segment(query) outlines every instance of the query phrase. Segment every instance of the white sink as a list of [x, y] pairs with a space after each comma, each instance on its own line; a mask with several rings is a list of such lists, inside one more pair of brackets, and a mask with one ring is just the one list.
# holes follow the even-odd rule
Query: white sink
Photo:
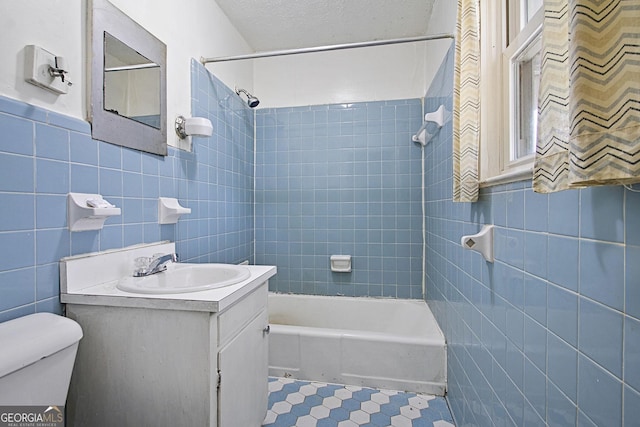
[[119, 280], [116, 288], [127, 292], [149, 294], [169, 294], [194, 292], [229, 286], [244, 281], [250, 277], [250, 270], [243, 266], [228, 264], [206, 264], [170, 263], [166, 271], [143, 277], [127, 277]]

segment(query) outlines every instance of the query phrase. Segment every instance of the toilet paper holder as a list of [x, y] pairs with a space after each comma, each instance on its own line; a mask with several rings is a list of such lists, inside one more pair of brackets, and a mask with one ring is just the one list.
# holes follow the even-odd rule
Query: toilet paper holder
[[494, 232], [493, 231], [494, 225], [484, 225], [481, 231], [478, 234], [462, 236], [461, 240], [461, 244], [464, 249], [471, 250], [481, 253], [485, 260], [492, 263], [494, 262], [493, 237]]

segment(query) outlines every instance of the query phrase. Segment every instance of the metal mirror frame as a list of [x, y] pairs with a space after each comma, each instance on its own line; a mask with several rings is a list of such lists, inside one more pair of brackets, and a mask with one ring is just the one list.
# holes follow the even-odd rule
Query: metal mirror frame
[[[91, 123], [92, 137], [102, 141], [159, 155], [167, 155], [166, 50], [166, 45], [121, 11], [106, 0], [91, 0], [88, 6], [90, 43], [87, 44], [89, 49], [88, 55], [91, 59], [91, 84], [88, 116]], [[131, 48], [160, 66], [160, 130], [128, 118], [104, 110], [104, 32], [107, 32]]]

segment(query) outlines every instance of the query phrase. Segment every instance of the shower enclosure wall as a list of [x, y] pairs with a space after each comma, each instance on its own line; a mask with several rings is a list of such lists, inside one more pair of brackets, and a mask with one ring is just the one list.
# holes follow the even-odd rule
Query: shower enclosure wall
[[[278, 275], [269, 283], [272, 291], [326, 295], [379, 296], [405, 298], [422, 298], [422, 219], [421, 196], [421, 149], [411, 142], [411, 133], [421, 125], [422, 107], [420, 99], [399, 100], [256, 110], [256, 263], [278, 265]], [[352, 273], [331, 273], [329, 258], [335, 254], [352, 255]]]

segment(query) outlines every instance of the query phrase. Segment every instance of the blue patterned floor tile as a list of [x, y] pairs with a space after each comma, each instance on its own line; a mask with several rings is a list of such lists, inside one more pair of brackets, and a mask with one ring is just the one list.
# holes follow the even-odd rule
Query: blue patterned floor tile
[[318, 390], [317, 394], [322, 397], [329, 397], [334, 395], [335, 390], [341, 388], [340, 386], [329, 384], [318, 389]]
[[338, 422], [336, 420], [332, 420], [327, 418], [319, 420], [318, 419], [317, 427], [337, 427]]
[[297, 404], [292, 406], [291, 411], [290, 413], [295, 415], [297, 417], [301, 417], [305, 415], [309, 415], [311, 408], [312, 407], [305, 403], [300, 403], [302, 404]]
[[390, 426], [391, 424], [391, 417], [385, 414], [381, 413], [374, 413], [376, 414], [371, 414], [371, 421], [374, 425], [379, 426]]
[[285, 384], [282, 390], [282, 391], [287, 393], [287, 394], [296, 392], [304, 385], [298, 382], [292, 382], [294, 383]]
[[395, 402], [389, 402], [391, 403], [384, 404], [380, 406], [380, 412], [390, 416], [400, 415], [400, 404]]
[[441, 427], [454, 426], [445, 398], [387, 390], [378, 390], [356, 386], [346, 386], [295, 380], [288, 378], [269, 378], [269, 408], [263, 427], [339, 427], [343, 426], [376, 427], [399, 426], [428, 427]]
[[389, 396], [390, 401], [399, 405], [400, 406], [407, 405], [408, 403], [409, 398], [413, 397], [416, 395], [413, 393], [400, 393], [393, 395]]
[[342, 404], [342, 408], [346, 408], [345, 409], [350, 412], [353, 412], [360, 409], [361, 405], [360, 401], [353, 398], [349, 398], [351, 399], [343, 400]]
[[284, 413], [286, 414], [281, 414], [277, 416], [276, 421], [273, 425], [275, 426], [273, 427], [286, 426], [295, 426], [298, 417], [291, 413]]
[[429, 421], [423, 418], [418, 419], [412, 420], [412, 427], [433, 427], [433, 422], [431, 421]]
[[362, 401], [366, 401], [370, 400], [372, 394], [376, 392], [375, 390], [371, 389], [362, 389], [362, 390], [354, 392], [353, 394], [353, 398], [362, 402]]
[[269, 405], [269, 409], [272, 409], [271, 408], [275, 402], [281, 401], [286, 399], [287, 393], [283, 391], [276, 391], [278, 392], [273, 392], [269, 393], [269, 400], [268, 398]]
[[316, 394], [308, 396], [307, 396], [304, 403], [310, 407], [323, 405], [322, 404], [323, 398], [320, 396]]

